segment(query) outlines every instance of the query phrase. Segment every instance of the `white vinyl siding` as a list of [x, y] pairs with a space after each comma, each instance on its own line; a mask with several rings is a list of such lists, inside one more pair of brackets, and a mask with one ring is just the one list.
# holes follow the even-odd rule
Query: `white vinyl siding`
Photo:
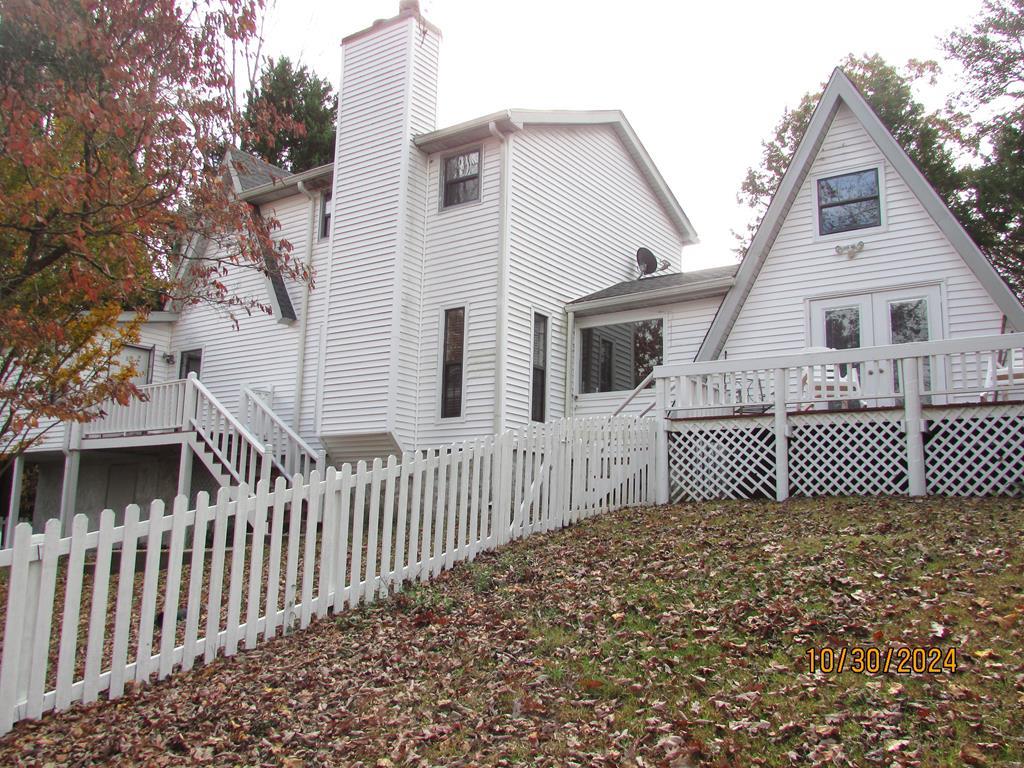
[[529, 127], [515, 136], [513, 161], [509, 292], [508, 299], [505, 428], [525, 425], [530, 419], [532, 314], [537, 311], [550, 317], [550, 335], [547, 418], [556, 418], [564, 414], [565, 346], [565, 303], [637, 275], [635, 253], [643, 245], [679, 269], [682, 239], [611, 126]]
[[[442, 211], [437, 204], [442, 165], [440, 153], [430, 156], [428, 185], [430, 200], [426, 207], [426, 229], [420, 362], [418, 367], [419, 391], [417, 446], [422, 447], [478, 437], [493, 432], [494, 382], [496, 359], [496, 309], [500, 208], [500, 145], [494, 140], [484, 143], [482, 151], [481, 203]], [[463, 415], [460, 420], [440, 420], [440, 370], [438, 366], [444, 307], [466, 306], [467, 321], [465, 346]]]
[[[178, 378], [181, 351], [202, 349], [201, 379], [219, 400], [236, 415], [240, 414], [240, 388], [244, 385], [273, 390], [273, 408], [290, 426], [295, 412], [295, 380], [301, 323], [283, 324], [268, 314], [255, 309], [251, 314], [236, 308], [233, 312], [238, 328], [224, 309], [207, 305], [197, 305], [184, 308], [174, 328], [172, 343], [176, 358], [171, 378]], [[304, 260], [309, 233], [309, 216], [312, 205], [319, 211], [319, 200], [309, 201], [303, 194], [297, 193], [262, 207], [264, 214], [276, 218], [281, 225], [274, 235], [291, 243], [293, 259]], [[318, 325], [326, 298], [326, 280], [318, 278], [311, 293], [310, 318], [307, 340], [303, 438], [314, 439], [307, 416], [313, 411], [315, 374], [318, 355], [314, 346]], [[231, 268], [225, 281], [231, 294], [256, 297], [266, 304], [267, 280], [253, 268]], [[322, 276], [326, 270], [327, 244], [314, 241], [314, 272]], [[301, 316], [306, 291], [301, 284], [290, 282], [289, 289], [297, 315]]]
[[[899, 175], [884, 161], [884, 156], [846, 105], [840, 107], [727, 340], [725, 350], [729, 357], [750, 357], [798, 350], [809, 345], [806, 301], [833, 293], [867, 293], [927, 282], [939, 282], [943, 287], [947, 336], [958, 337], [999, 333], [1001, 312]], [[878, 166], [884, 171], [884, 228], [853, 231], [823, 239], [816, 236], [818, 224], [813, 192], [814, 179]], [[836, 246], [863, 242], [865, 247], [852, 258], [836, 253]]]
[[[420, 394], [419, 381], [423, 373], [420, 361], [423, 315], [424, 261], [427, 256], [425, 233], [429, 216], [434, 207], [433, 189], [428, 157], [408, 140], [405, 146], [407, 172], [405, 214], [405, 240], [401, 273], [401, 293], [398, 311], [399, 318], [397, 366], [394, 373], [393, 429], [402, 448], [415, 448]], [[436, 126], [437, 74], [439, 40], [433, 33], [423, 36], [413, 32], [413, 75], [409, 113], [409, 130], [413, 136], [432, 131]]]

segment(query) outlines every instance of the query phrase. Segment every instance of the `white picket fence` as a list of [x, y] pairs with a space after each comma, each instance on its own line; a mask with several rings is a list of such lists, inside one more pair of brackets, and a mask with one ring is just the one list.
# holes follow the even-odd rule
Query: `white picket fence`
[[34, 535], [28, 523], [17, 525], [12, 548], [0, 551], [0, 577], [6, 577], [7, 603], [0, 668], [0, 733], [7, 733], [15, 722], [80, 702], [120, 698], [129, 680], [144, 683], [244, 649], [328, 614], [381, 597], [413, 580], [425, 581], [458, 563], [519, 537], [563, 527], [597, 512], [653, 502], [656, 432], [654, 421], [623, 417], [552, 422], [434, 452], [312, 473], [307, 484], [297, 475], [290, 484], [283, 478], [240, 487], [235, 501], [224, 487], [213, 504], [201, 493], [195, 509], [188, 509], [186, 496], [176, 497], [169, 515], [162, 501], [154, 501], [143, 519], [137, 505], [128, 506], [119, 525], [112, 510], [102, 512], [98, 531], [89, 531], [85, 515], [75, 516], [70, 537], [60, 537], [59, 521], [50, 520], [44, 533]]

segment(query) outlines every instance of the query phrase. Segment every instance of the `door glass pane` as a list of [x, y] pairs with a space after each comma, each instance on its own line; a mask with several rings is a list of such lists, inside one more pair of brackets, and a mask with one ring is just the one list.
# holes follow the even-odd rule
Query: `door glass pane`
[[[924, 341], [929, 341], [929, 330], [927, 298], [889, 302], [890, 341], [894, 344], [899, 344]], [[931, 368], [929, 359], [925, 359], [923, 365], [921, 386], [926, 390], [931, 389]], [[898, 372], [894, 370], [894, 385], [897, 391], [901, 391]]]
[[891, 342], [897, 344], [929, 340], [927, 302], [924, 298], [911, 300], [897, 301], [889, 303], [890, 314]]
[[860, 347], [860, 312], [858, 307], [828, 308], [824, 311], [825, 326], [825, 346], [834, 349], [851, 349]]

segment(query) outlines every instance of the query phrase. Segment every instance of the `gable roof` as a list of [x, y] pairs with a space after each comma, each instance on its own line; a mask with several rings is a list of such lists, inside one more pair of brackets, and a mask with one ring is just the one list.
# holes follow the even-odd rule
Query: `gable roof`
[[240, 195], [253, 189], [277, 182], [288, 177], [292, 174], [257, 157], [233, 147], [229, 147], [225, 155], [224, 163], [235, 194]]
[[697, 233], [677, 200], [622, 112], [618, 110], [539, 110], [509, 109], [414, 137], [414, 143], [423, 151], [429, 153], [442, 151], [482, 140], [492, 136], [491, 125], [503, 133], [515, 132], [527, 125], [568, 126], [611, 126], [662, 205], [685, 245], [698, 243]]
[[734, 264], [688, 272], [657, 275], [621, 282], [575, 300], [566, 304], [566, 310], [581, 315], [674, 303], [693, 299], [725, 294], [733, 284], [733, 276], [738, 266]]
[[707, 361], [718, 357], [812, 165], [841, 104], [848, 107], [883, 154], [887, 162], [900, 176], [1014, 328], [1024, 331], [1024, 308], [915, 164], [894, 138], [856, 87], [840, 68], [835, 68], [792, 159], [742, 261], [733, 287], [723, 301], [696, 357], [696, 361]]

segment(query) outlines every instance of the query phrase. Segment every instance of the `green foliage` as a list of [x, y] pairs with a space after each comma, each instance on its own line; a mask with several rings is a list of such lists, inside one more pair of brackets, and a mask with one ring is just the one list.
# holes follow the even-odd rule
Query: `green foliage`
[[[938, 72], [937, 63], [912, 61], [901, 71], [877, 55], [855, 56], [851, 54], [839, 65], [857, 87], [899, 143], [920, 168], [939, 194], [959, 215], [962, 206], [959, 193], [965, 184], [946, 141], [955, 134], [952, 123], [937, 112], [929, 112], [914, 98], [913, 85], [924, 78], [933, 78]], [[740, 242], [737, 253], [744, 253], [806, 130], [825, 85], [817, 92], [804, 94], [796, 108], [785, 110], [770, 139], [762, 143], [762, 162], [760, 168], [749, 168], [737, 200], [754, 209], [757, 214], [744, 233], [736, 235]]]
[[979, 163], [965, 174], [967, 207], [966, 227], [1018, 295], [1024, 297], [1024, 144], [1024, 0], [987, 0], [972, 28], [954, 31], [944, 43], [947, 55], [961, 64], [964, 72], [963, 88], [954, 98], [962, 107], [993, 116], [990, 120], [971, 120], [963, 146], [975, 152]]
[[[333, 160], [336, 126], [337, 98], [329, 81], [316, 75], [304, 65], [295, 66], [287, 56], [267, 62], [259, 81], [250, 93], [244, 116], [249, 132], [243, 139], [243, 149], [259, 156], [268, 162], [291, 171], [297, 172], [328, 163]], [[275, 130], [267, 131], [268, 121], [276, 119], [282, 122]]]

